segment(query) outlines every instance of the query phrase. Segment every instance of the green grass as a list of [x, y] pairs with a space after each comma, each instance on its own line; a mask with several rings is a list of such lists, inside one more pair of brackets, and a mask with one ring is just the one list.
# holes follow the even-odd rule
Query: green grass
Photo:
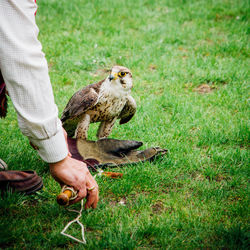
[[[40, 30], [39, 37], [48, 61], [55, 99], [61, 113], [71, 95], [77, 90], [107, 76], [102, 71], [118, 63], [132, 69], [134, 80], [133, 95], [139, 106], [135, 117], [127, 124], [120, 127], [117, 123], [110, 137], [121, 139], [131, 139], [144, 141], [144, 147], [160, 146], [169, 150], [168, 155], [154, 162], [119, 168], [115, 170], [124, 173], [123, 178], [118, 180], [97, 177], [100, 190], [100, 201], [97, 209], [84, 212], [81, 220], [86, 228], [87, 249], [204, 249], [246, 249], [249, 245], [249, 72], [249, 2], [242, 0], [197, 0], [183, 1], [124, 0], [120, 1], [38, 0], [39, 7], [36, 19]], [[75, 215], [68, 212], [56, 204], [55, 198], [60, 190], [59, 185], [49, 175], [48, 166], [42, 162], [19, 131], [13, 106], [10, 103], [8, 117], [0, 122], [0, 158], [4, 159], [12, 169], [34, 169], [43, 177], [45, 189], [37, 195], [28, 197], [17, 194], [7, 193], [0, 201], [0, 247], [12, 249], [53, 249], [67, 248], [82, 249], [82, 245], [60, 235], [60, 231]], [[194, 90], [206, 83], [212, 91], [203, 95]], [[91, 125], [90, 137], [95, 140], [96, 125]], [[74, 227], [71, 232], [75, 235], [80, 235], [79, 227]], [[125, 201], [125, 206], [118, 204], [121, 200]]]

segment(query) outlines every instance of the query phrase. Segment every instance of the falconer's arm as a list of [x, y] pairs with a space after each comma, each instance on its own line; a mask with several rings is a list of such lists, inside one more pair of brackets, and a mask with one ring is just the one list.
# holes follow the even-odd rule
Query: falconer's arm
[[43, 160], [50, 163], [59, 161], [67, 157], [68, 151], [63, 132], [61, 122], [58, 117], [58, 110], [55, 103], [49, 76], [47, 62], [40, 43], [37, 37], [39, 31], [35, 21], [35, 14], [37, 7], [35, 1], [19, 0], [0, 1], [0, 68], [6, 84], [7, 90], [15, 108], [17, 113], [18, 123], [23, 134], [27, 136], [32, 144], [36, 146], [38, 153]]

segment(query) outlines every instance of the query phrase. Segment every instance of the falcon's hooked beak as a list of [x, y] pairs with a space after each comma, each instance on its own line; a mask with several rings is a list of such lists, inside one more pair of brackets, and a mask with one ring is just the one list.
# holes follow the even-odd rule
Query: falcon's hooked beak
[[118, 78], [118, 74], [116, 73], [111, 74], [113, 73], [111, 73], [108, 78], [111, 82], [111, 80], [116, 80]]

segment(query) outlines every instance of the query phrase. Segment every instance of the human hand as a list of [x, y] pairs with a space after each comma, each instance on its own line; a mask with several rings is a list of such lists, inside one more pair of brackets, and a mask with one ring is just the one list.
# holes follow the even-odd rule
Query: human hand
[[[80, 161], [74, 159], [68, 156], [61, 161], [54, 163], [50, 163], [50, 172], [54, 179], [62, 185], [67, 185], [73, 187], [78, 193], [77, 198], [69, 203], [73, 204], [79, 201], [85, 197], [87, 200], [85, 204], [86, 209], [91, 207], [96, 208], [99, 198], [98, 185], [93, 177], [90, 173], [88, 169], [86, 164]], [[87, 190], [94, 187], [96, 187], [91, 190]]]

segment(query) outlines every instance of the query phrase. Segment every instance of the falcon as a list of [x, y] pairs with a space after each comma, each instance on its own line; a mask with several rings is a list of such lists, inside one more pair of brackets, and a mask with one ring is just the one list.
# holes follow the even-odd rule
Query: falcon
[[127, 68], [122, 66], [114, 66], [111, 70], [109, 76], [100, 82], [89, 85], [78, 91], [71, 97], [62, 114], [61, 120], [64, 128], [70, 137], [74, 137], [86, 140], [90, 123], [100, 122], [100, 125], [97, 134], [98, 139], [109, 137], [116, 120], [119, 119], [119, 123], [122, 124], [127, 123], [134, 115], [136, 111], [136, 103], [132, 96], [130, 95], [133, 84], [131, 71]]

